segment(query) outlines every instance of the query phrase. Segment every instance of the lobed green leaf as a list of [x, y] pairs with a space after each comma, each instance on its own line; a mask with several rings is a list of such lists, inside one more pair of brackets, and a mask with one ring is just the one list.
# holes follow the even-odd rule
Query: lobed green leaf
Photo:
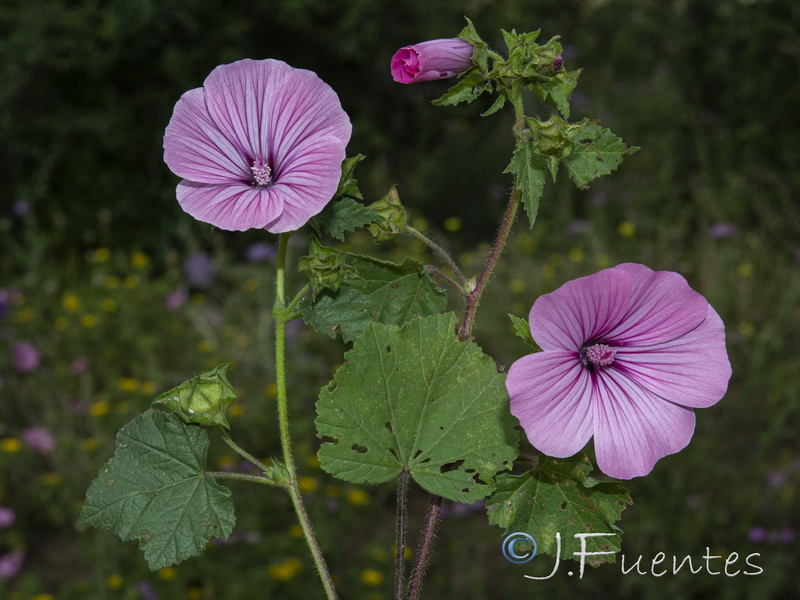
[[322, 389], [317, 406], [317, 430], [320, 437], [328, 440], [320, 447], [319, 458], [324, 470], [341, 479], [357, 483], [381, 483], [397, 478], [405, 469], [421, 487], [434, 494], [459, 502], [473, 502], [487, 496], [492, 491], [495, 473], [509, 467], [517, 455], [517, 434], [509, 411], [504, 373], [499, 373], [493, 360], [484, 354], [475, 343], [459, 341], [454, 331], [455, 315], [450, 313], [412, 320], [401, 328], [372, 323], [345, 356], [346, 360], [329, 385]]
[[584, 120], [571, 128], [570, 135], [573, 142], [573, 149], [571, 154], [562, 159], [572, 179], [577, 186], [582, 188], [587, 186], [589, 182], [603, 175], [609, 174], [621, 164], [624, 156], [632, 154], [640, 148], [626, 146], [620, 138], [595, 121]]
[[543, 193], [546, 175], [549, 169], [546, 156], [535, 154], [531, 144], [523, 144], [515, 150], [511, 162], [504, 172], [516, 174], [516, 187], [521, 193], [521, 201], [528, 215], [531, 229], [534, 224], [538, 213], [539, 203]]
[[209, 439], [204, 427], [187, 424], [173, 414], [151, 409], [132, 420], [118, 432], [115, 455], [104, 465], [88, 490], [81, 517], [82, 523], [113, 532], [124, 541], [137, 540], [152, 571], [173, 565], [200, 554], [212, 537], [226, 539], [232, 531], [235, 521], [231, 492], [204, 473]]
[[[497, 478], [496, 491], [487, 501], [488, 521], [505, 529], [507, 533], [526, 532], [537, 541], [538, 552], [554, 556], [557, 549], [555, 534], [560, 532], [563, 558], [574, 558], [573, 552], [580, 552], [580, 541], [574, 537], [575, 533], [609, 533], [614, 535], [586, 539], [587, 552], [617, 552], [621, 549], [620, 530], [615, 524], [624, 509], [632, 503], [628, 490], [617, 482], [599, 482], [587, 477], [593, 466], [584, 453], [566, 459], [557, 459], [540, 455], [535, 468], [520, 475], [501, 474]], [[615, 561], [615, 555], [590, 556], [586, 561], [592, 566]]]

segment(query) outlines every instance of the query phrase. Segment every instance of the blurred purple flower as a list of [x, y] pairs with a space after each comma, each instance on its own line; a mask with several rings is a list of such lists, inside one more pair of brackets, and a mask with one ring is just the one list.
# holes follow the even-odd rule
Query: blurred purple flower
[[728, 223], [719, 223], [712, 225], [709, 229], [708, 234], [711, 239], [722, 239], [732, 237], [736, 232], [736, 228], [732, 225]]
[[600, 207], [607, 205], [608, 201], [608, 197], [606, 193], [602, 192], [598, 192], [593, 194], [590, 198], [590, 202], [591, 202], [593, 206]]
[[790, 543], [794, 541], [794, 532], [787, 526], [783, 526], [778, 533], [778, 541], [785, 543]]
[[188, 299], [188, 288], [181, 286], [168, 295], [165, 301], [166, 308], [171, 312], [177, 311]]
[[38, 426], [27, 428], [21, 432], [21, 438], [23, 443], [32, 450], [44, 454], [52, 452], [56, 446], [54, 438], [46, 428]]
[[16, 216], [22, 217], [30, 213], [30, 204], [26, 201], [18, 201], [13, 204], [12, 209], [12, 213]]
[[10, 293], [6, 290], [0, 288], [0, 318], [4, 317], [8, 313], [10, 301]]
[[39, 366], [41, 362], [41, 355], [39, 351], [33, 343], [26, 341], [21, 341], [14, 345], [12, 349], [12, 362], [14, 367], [18, 372], [25, 373], [29, 373], [35, 371]]
[[482, 511], [485, 507], [485, 500], [479, 500], [470, 504], [458, 502], [445, 505], [441, 510], [441, 518], [446, 518], [453, 517], [464, 518], [477, 511]]
[[544, 351], [522, 357], [510, 367], [506, 381], [512, 414], [518, 419], [532, 445], [547, 455], [561, 458], [575, 455], [593, 437], [599, 470], [613, 477], [627, 479], [648, 474], [660, 458], [681, 451], [689, 442], [695, 430], [695, 409], [715, 405], [725, 394], [732, 371], [725, 347], [725, 328], [720, 318], [704, 297], [690, 287], [684, 278], [674, 272], [654, 271], [642, 264], [625, 264], [568, 282], [555, 291], [537, 298], [528, 318], [533, 338]]
[[185, 262], [184, 268], [187, 279], [190, 285], [199, 288], [207, 288], [212, 282], [214, 278], [214, 263], [212, 258], [207, 254], [203, 252], [198, 252], [191, 255]]
[[273, 245], [263, 242], [257, 242], [248, 247], [245, 254], [246, 260], [249, 262], [262, 262], [268, 260], [273, 260], [276, 256], [277, 252], [275, 247]]
[[584, 219], [573, 219], [569, 224], [566, 232], [569, 237], [576, 237], [579, 235], [591, 232], [592, 228], [592, 223]]
[[72, 375], [77, 375], [85, 371], [89, 368], [90, 362], [88, 358], [84, 357], [79, 357], [72, 362], [69, 366], [69, 370]]
[[15, 521], [15, 513], [13, 509], [9, 507], [0, 506], [0, 530], [9, 528]]
[[749, 529], [747, 533], [747, 537], [750, 542], [757, 543], [761, 543], [765, 542], [767, 538], [767, 534], [766, 530], [762, 527], [758, 526], [754, 526]]
[[20, 550], [14, 550], [4, 555], [0, 555], [0, 579], [9, 579], [15, 577], [20, 571], [24, 562], [24, 553]]
[[139, 581], [136, 586], [141, 596], [142, 600], [159, 600], [159, 597], [150, 583], [146, 581]]
[[780, 488], [787, 481], [788, 477], [785, 471], [779, 470], [772, 470], [768, 476], [768, 480], [770, 487], [775, 488]]

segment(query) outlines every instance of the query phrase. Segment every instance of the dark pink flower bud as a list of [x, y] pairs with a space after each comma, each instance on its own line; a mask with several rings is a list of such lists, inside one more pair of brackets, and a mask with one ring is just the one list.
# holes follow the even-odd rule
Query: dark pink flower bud
[[473, 46], [467, 41], [456, 39], [440, 39], [428, 41], [399, 49], [391, 59], [391, 71], [394, 81], [405, 84], [453, 77], [472, 67]]
[[563, 59], [561, 55], [557, 55], [552, 64], [552, 67], [554, 71], [558, 71], [562, 68], [563, 64]]

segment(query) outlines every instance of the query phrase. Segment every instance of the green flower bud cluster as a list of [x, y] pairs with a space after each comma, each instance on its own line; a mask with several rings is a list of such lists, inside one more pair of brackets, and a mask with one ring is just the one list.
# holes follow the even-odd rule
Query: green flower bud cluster
[[313, 295], [315, 296], [325, 288], [335, 292], [339, 290], [347, 277], [356, 272], [346, 264], [346, 254], [339, 249], [323, 246], [316, 238], [312, 237], [310, 250], [309, 254], [300, 258], [298, 270], [308, 275], [310, 281]]
[[402, 234], [406, 231], [407, 223], [407, 214], [405, 209], [401, 203], [395, 186], [392, 186], [386, 196], [368, 206], [368, 208], [378, 215], [378, 219], [367, 226], [367, 229], [375, 241], [380, 243], [394, 239]]

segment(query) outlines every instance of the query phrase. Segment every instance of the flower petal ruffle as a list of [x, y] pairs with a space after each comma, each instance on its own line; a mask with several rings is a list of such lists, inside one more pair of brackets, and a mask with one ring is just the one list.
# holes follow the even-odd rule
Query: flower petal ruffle
[[725, 331], [723, 322], [714, 309], [708, 304], [706, 318], [700, 325], [688, 333], [670, 342], [639, 348], [635, 347], [618, 349], [616, 357], [616, 366], [631, 380], [655, 394], [671, 402], [692, 408], [706, 408], [718, 402], [725, 394], [731, 374], [731, 368], [725, 345]]
[[263, 228], [280, 217], [284, 209], [283, 196], [273, 188], [257, 189], [245, 184], [227, 185], [207, 185], [184, 180], [177, 186], [177, 199], [182, 208], [193, 217], [222, 229], [234, 231], [242, 231], [252, 228]]
[[534, 304], [529, 315], [529, 322], [533, 338], [543, 350], [566, 350], [577, 352], [584, 342], [601, 337], [618, 325], [628, 308], [632, 285], [630, 278], [626, 273], [611, 268], [589, 276], [580, 278], [566, 283], [555, 291], [539, 297]]
[[226, 136], [222, 134], [211, 119], [206, 107], [203, 89], [199, 88], [184, 93], [175, 106], [172, 117], [166, 129], [164, 137], [164, 160], [173, 173], [188, 180], [201, 183], [218, 184], [248, 181], [250, 177], [249, 165], [244, 157]]
[[610, 270], [629, 274], [631, 282], [631, 294], [628, 310], [617, 325], [605, 334], [607, 339], [616, 347], [643, 346], [658, 344], [671, 341], [696, 328], [706, 317], [708, 303], [703, 296], [691, 288], [682, 276], [674, 272], [660, 271], [656, 272], [643, 265], [629, 263], [616, 266]]
[[605, 474], [622, 479], [630, 479], [648, 474], [659, 459], [679, 451], [688, 445], [694, 432], [695, 416], [692, 410], [666, 401], [654, 395], [629, 379], [619, 371], [609, 369], [597, 374], [593, 382], [593, 414], [594, 444], [598, 466]]
[[352, 128], [347, 114], [343, 111], [337, 94], [313, 72], [294, 68], [279, 60], [254, 60], [247, 59], [216, 67], [204, 82], [206, 101], [210, 115], [221, 131], [239, 146], [240, 151], [251, 160], [257, 155], [263, 157], [274, 171], [298, 143], [311, 136], [335, 136], [345, 144], [349, 141]]
[[556, 457], [568, 457], [578, 452], [590, 439], [593, 429], [591, 376], [582, 366], [575, 352], [551, 351], [528, 355], [518, 360], [510, 367], [506, 381], [506, 386], [509, 393], [511, 413], [519, 420], [532, 445], [545, 454]]

